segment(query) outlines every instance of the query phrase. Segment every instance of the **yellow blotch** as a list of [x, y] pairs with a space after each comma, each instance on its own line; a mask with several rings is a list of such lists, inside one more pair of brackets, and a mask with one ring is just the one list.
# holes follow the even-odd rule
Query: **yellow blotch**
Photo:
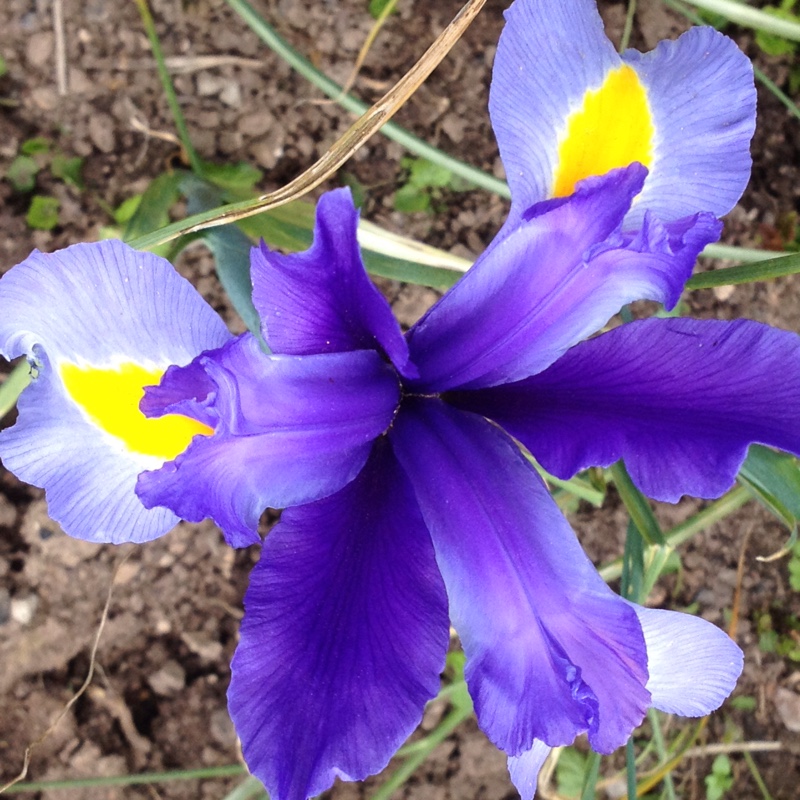
[[630, 66], [624, 65], [609, 73], [600, 88], [586, 92], [582, 106], [568, 117], [565, 130], [559, 141], [558, 162], [555, 170], [553, 197], [564, 197], [573, 193], [577, 182], [587, 177], [603, 175], [612, 169], [623, 167], [638, 161], [650, 169], [652, 161], [654, 128], [645, 90], [636, 73]]
[[171, 460], [186, 449], [194, 435], [211, 435], [214, 429], [182, 415], [174, 414], [149, 420], [139, 409], [139, 403], [144, 394], [144, 386], [159, 384], [163, 370], [149, 370], [133, 363], [124, 363], [115, 368], [104, 369], [81, 367], [71, 363], [63, 363], [60, 368], [60, 374], [69, 395], [86, 413], [97, 426], [119, 439], [133, 452], [157, 457], [165, 461]]

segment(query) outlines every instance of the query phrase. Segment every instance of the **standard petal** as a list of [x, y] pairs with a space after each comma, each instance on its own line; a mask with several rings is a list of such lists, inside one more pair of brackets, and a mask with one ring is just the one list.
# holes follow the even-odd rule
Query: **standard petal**
[[[257, 530], [259, 516], [268, 507], [279, 508], [307, 503], [333, 493], [355, 477], [367, 459], [372, 441], [390, 425], [399, 399], [399, 387], [395, 371], [373, 350], [303, 356], [265, 355], [252, 335], [246, 334], [219, 350], [205, 354], [188, 367], [168, 370], [160, 387], [149, 389], [143, 405], [148, 414], [179, 412], [214, 425], [214, 436], [197, 438], [185, 452], [158, 470], [141, 474], [136, 491], [146, 506], [164, 505], [191, 522], [212, 517], [233, 546], [245, 546], [259, 541]], [[199, 377], [198, 366], [205, 372], [205, 378]]]
[[138, 472], [157, 467], [186, 447], [194, 435], [210, 433], [205, 427], [179, 415], [149, 422], [137, 407], [145, 385], [157, 381], [169, 364], [185, 364], [204, 350], [220, 346], [231, 337], [218, 315], [165, 259], [134, 250], [116, 240], [92, 244], [78, 244], [51, 255], [35, 252], [0, 280], [0, 352], [9, 359], [25, 354], [33, 364], [34, 380], [20, 398], [17, 424], [0, 434], [0, 450], [5, 466], [26, 482], [45, 488], [50, 515], [72, 536], [98, 542], [142, 542], [166, 533], [178, 520], [166, 509], [145, 509], [133, 492]]
[[510, 439], [482, 418], [450, 408], [439, 400], [408, 401], [389, 432], [398, 458], [410, 478], [433, 543], [449, 598], [451, 619], [459, 633], [467, 659], [465, 674], [480, 725], [492, 741], [511, 756], [519, 756], [534, 747], [534, 739], [553, 746], [570, 744], [578, 733], [588, 731], [592, 747], [606, 753], [623, 744], [642, 718], [649, 703], [644, 637], [633, 609], [610, 591], [592, 566], [541, 480]]
[[519, 756], [512, 756], [508, 758], [508, 766], [510, 777], [522, 800], [533, 800], [536, 791], [539, 772], [551, 750], [550, 747], [539, 741], [535, 741], [530, 749]]
[[641, 231], [634, 235], [620, 235], [619, 226], [644, 178], [644, 169], [636, 164], [599, 179], [587, 179], [571, 198], [544, 203], [532, 210], [533, 217], [490, 247], [465, 276], [407, 334], [412, 357], [422, 377], [413, 385], [425, 392], [440, 392], [458, 387], [476, 388], [519, 380], [546, 368], [571, 346], [600, 329], [624, 304], [639, 299], [655, 300], [671, 307], [676, 303], [701, 249], [710, 241], [717, 240], [721, 226], [711, 215], [701, 215], [666, 226], [650, 215]]
[[455, 393], [449, 398], [454, 404], [492, 418], [523, 443], [549, 472], [564, 479], [589, 466], [607, 466], [623, 457], [634, 482], [647, 496], [674, 503], [684, 494], [707, 498], [717, 497], [730, 488], [751, 444], [756, 442], [800, 454], [800, 336], [745, 319], [732, 322], [683, 319], [653, 319], [627, 324], [574, 347], [547, 370], [519, 383], [473, 392]]
[[489, 106], [490, 115], [511, 191], [513, 204], [508, 225], [514, 226], [530, 206], [553, 196], [553, 184], [558, 163], [559, 135], [565, 127], [570, 114], [580, 107], [587, 90], [599, 88], [610, 70], [621, 66], [621, 60], [605, 33], [594, 0], [535, 0], [516, 0], [505, 13], [507, 22], [499, 41], [493, 69]]
[[662, 711], [689, 717], [703, 716], [717, 709], [733, 690], [743, 667], [743, 653], [733, 640], [724, 632], [706, 620], [687, 614], [665, 610], [644, 608], [632, 604], [642, 626], [647, 648], [649, 679], [647, 685], [652, 697], [652, 705]]
[[626, 220], [626, 229], [640, 224], [645, 210], [651, 210], [665, 220], [674, 220], [702, 209], [720, 217], [730, 211], [746, 187], [751, 171], [750, 143], [755, 129], [756, 113], [756, 93], [751, 62], [734, 41], [712, 28], [701, 27], [689, 30], [676, 41], [664, 41], [646, 55], [630, 50], [622, 58], [636, 71], [647, 91], [656, 135], [651, 170], [642, 192]]
[[448, 642], [447, 602], [430, 541], [410, 487], [385, 440], [380, 441], [363, 472], [339, 493], [312, 504], [287, 510], [265, 541], [260, 561], [251, 574], [239, 644], [232, 662], [229, 706], [249, 770], [264, 782], [273, 800], [304, 800], [329, 788], [336, 777], [357, 781], [381, 770], [420, 721], [424, 704], [437, 693]]
[[362, 261], [356, 235], [359, 214], [353, 203], [349, 188], [325, 193], [318, 202], [313, 247], [302, 253], [285, 255], [272, 251], [263, 243], [251, 253], [254, 304], [260, 314], [264, 336], [273, 352], [294, 355], [302, 355], [381, 348], [402, 374], [413, 376], [414, 371], [409, 362], [408, 348], [389, 306], [369, 279]]

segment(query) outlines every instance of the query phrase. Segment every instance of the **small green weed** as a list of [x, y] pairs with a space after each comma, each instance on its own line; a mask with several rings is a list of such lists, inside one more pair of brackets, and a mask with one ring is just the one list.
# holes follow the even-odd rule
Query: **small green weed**
[[[85, 189], [81, 174], [83, 163], [82, 158], [66, 156], [48, 137], [39, 136], [26, 140], [20, 145], [18, 153], [1, 177], [8, 181], [16, 193], [27, 194], [36, 190], [38, 176], [43, 172], [48, 172], [51, 177], [78, 190]], [[35, 194], [31, 199], [26, 218], [27, 223], [32, 229], [51, 230], [59, 223], [59, 200], [50, 196]]]
[[733, 779], [730, 759], [726, 755], [722, 754], [717, 756], [714, 760], [711, 771], [705, 778], [706, 792], [706, 796], [707, 800], [720, 800], [733, 785]]
[[[780, 36], [755, 29], [755, 41], [765, 54], [772, 56], [790, 55], [796, 52], [797, 44]], [[792, 22], [800, 23], [800, 17], [794, 10], [797, 0], [783, 0], [779, 6], [766, 6], [761, 9], [766, 14]]]
[[394, 203], [396, 210], [406, 213], [419, 212], [432, 212], [437, 210], [438, 201], [442, 198], [444, 190], [463, 191], [469, 188], [469, 184], [445, 167], [423, 158], [405, 157], [400, 164], [406, 172], [406, 181], [395, 193]]

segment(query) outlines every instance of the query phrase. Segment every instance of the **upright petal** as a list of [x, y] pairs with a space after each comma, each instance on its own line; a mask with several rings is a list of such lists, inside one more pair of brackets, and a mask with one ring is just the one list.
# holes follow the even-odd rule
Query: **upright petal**
[[303, 253], [284, 255], [270, 250], [263, 242], [251, 254], [254, 303], [261, 317], [263, 335], [275, 353], [301, 355], [381, 348], [402, 374], [413, 375], [407, 347], [389, 306], [369, 279], [362, 261], [356, 235], [359, 216], [348, 188], [325, 193], [318, 202], [313, 246]]
[[312, 504], [287, 510], [264, 544], [261, 560], [251, 574], [239, 644], [232, 663], [229, 707], [250, 771], [264, 782], [273, 800], [304, 800], [329, 788], [336, 777], [357, 781], [381, 770], [420, 721], [424, 704], [437, 693], [448, 642], [447, 602], [430, 541], [412, 491], [386, 440], [381, 440], [362, 473], [339, 493]]
[[750, 62], [733, 41], [710, 28], [693, 29], [674, 42], [664, 42], [645, 56], [631, 49], [619, 57], [605, 34], [593, 0], [517, 0], [509, 10], [495, 60], [489, 108], [512, 193], [512, 208], [506, 229], [515, 227], [528, 207], [546, 198], [570, 195], [579, 180], [639, 161], [651, 171], [644, 189], [625, 219], [624, 229], [636, 230], [649, 210], [668, 223], [702, 210], [720, 217], [736, 203], [747, 182], [750, 170], [749, 144], [755, 125], [755, 92]]
[[719, 496], [732, 485], [750, 443], [756, 442], [800, 454], [800, 336], [745, 319], [732, 322], [683, 319], [650, 319], [625, 325], [574, 347], [544, 372], [517, 383], [476, 392], [453, 393], [450, 402], [492, 418], [523, 443], [550, 473], [566, 479], [590, 465], [607, 466], [623, 457], [635, 484], [649, 497], [674, 503], [684, 494], [708, 498]]
[[399, 414], [390, 432], [397, 456], [410, 479], [431, 536], [448, 595], [451, 617], [463, 643], [467, 661], [465, 674], [481, 727], [495, 744], [512, 756], [520, 756], [533, 747], [535, 739], [550, 746], [570, 744], [578, 733], [588, 731], [592, 747], [606, 753], [624, 743], [649, 706], [645, 643], [635, 611], [608, 588], [591, 565], [541, 480], [510, 439], [481, 417], [451, 409], [439, 400], [411, 401]]
[[650, 215], [639, 233], [622, 235], [618, 228], [644, 178], [644, 168], [636, 164], [599, 179], [587, 179], [570, 198], [543, 203], [531, 210], [531, 218], [490, 247], [461, 280], [407, 334], [413, 359], [422, 377], [413, 384], [425, 392], [440, 392], [458, 387], [476, 388], [519, 380], [546, 368], [571, 346], [601, 328], [623, 305], [637, 299], [653, 299], [671, 307], [676, 303], [701, 249], [718, 237], [721, 226], [711, 215], [700, 215], [666, 226]]
[[258, 542], [257, 527], [263, 510], [307, 503], [333, 493], [352, 480], [366, 462], [373, 440], [390, 426], [400, 396], [396, 372], [373, 350], [303, 356], [265, 355], [252, 335], [246, 334], [217, 351], [205, 354], [188, 367], [168, 370], [160, 387], [149, 389], [142, 406], [148, 415], [168, 414], [177, 411], [214, 427], [214, 435], [196, 439], [185, 452], [156, 471], [141, 474], [136, 491], [146, 506], [164, 505], [186, 520], [197, 521], [211, 516], [234, 547]]
[[[569, 116], [580, 108], [588, 90], [600, 88], [609, 71], [621, 66], [621, 60], [605, 33], [594, 0], [535, 0], [516, 0], [505, 13], [506, 23], [500, 38], [494, 63], [489, 103], [489, 111], [512, 195], [512, 208], [508, 224], [513, 227], [531, 205], [554, 196], [554, 181], [559, 162], [559, 136], [566, 127]], [[605, 168], [628, 166], [634, 158]]]
[[31, 362], [34, 380], [20, 397], [18, 422], [0, 434], [0, 453], [6, 467], [27, 482], [45, 489], [50, 514], [71, 536], [97, 542], [147, 541], [168, 531], [179, 519], [164, 508], [146, 510], [134, 493], [136, 477], [143, 469], [154, 469], [184, 450], [195, 435], [211, 433], [209, 429], [179, 414], [150, 422], [137, 409], [145, 385], [157, 382], [169, 364], [185, 364], [204, 350], [221, 346], [230, 336], [221, 319], [190, 285], [164, 259], [132, 249], [116, 240], [92, 244], [79, 244], [48, 256], [37, 251], [0, 280], [0, 352], [9, 359], [25, 354]]
[[630, 50], [623, 54], [623, 60], [635, 70], [647, 92], [655, 131], [652, 168], [642, 192], [626, 220], [626, 228], [639, 226], [645, 210], [651, 210], [665, 220], [673, 220], [703, 209], [720, 217], [732, 209], [748, 183], [751, 168], [750, 145], [756, 123], [756, 93], [751, 62], [733, 40], [711, 28], [700, 27], [689, 30], [676, 41], [663, 41], [651, 52], [643, 54]]

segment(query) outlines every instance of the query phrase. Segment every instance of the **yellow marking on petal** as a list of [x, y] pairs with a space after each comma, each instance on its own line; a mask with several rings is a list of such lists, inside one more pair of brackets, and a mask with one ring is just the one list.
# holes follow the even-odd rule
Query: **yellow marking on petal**
[[640, 162], [649, 169], [652, 165], [654, 128], [645, 89], [634, 69], [626, 64], [609, 73], [599, 89], [587, 91], [581, 107], [569, 115], [564, 132], [559, 139], [558, 161], [555, 169], [553, 197], [564, 197], [573, 193], [577, 182], [587, 177], [603, 175], [613, 169], [627, 166], [634, 162]]
[[186, 416], [173, 414], [151, 419], [146, 417], [139, 409], [145, 386], [158, 384], [164, 371], [144, 368], [134, 363], [124, 363], [115, 368], [83, 367], [70, 363], [60, 365], [60, 374], [68, 393], [98, 427], [121, 440], [131, 451], [169, 461], [185, 450], [195, 434], [212, 435], [213, 429]]

